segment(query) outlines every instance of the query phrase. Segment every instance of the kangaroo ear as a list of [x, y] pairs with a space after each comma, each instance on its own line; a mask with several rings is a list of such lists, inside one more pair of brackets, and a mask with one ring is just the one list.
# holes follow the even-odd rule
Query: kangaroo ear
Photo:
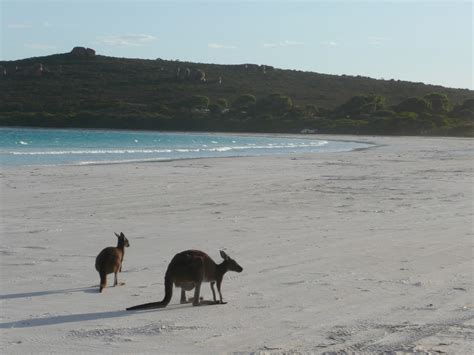
[[120, 235], [115, 232], [114, 233], [117, 238], [120, 238]]
[[122, 231], [120, 234], [121, 237], [125, 237], [125, 236]]
[[229, 259], [228, 255], [223, 251], [221, 249], [220, 253], [221, 257], [225, 260]]

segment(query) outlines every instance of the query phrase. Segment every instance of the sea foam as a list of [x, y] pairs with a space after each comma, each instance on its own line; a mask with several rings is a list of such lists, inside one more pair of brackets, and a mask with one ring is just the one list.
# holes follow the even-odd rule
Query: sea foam
[[108, 130], [54, 129], [0, 128], [0, 165], [19, 165], [98, 164], [123, 162], [155, 161], [198, 158], [228, 157], [305, 153], [315, 153], [325, 151], [341, 151], [362, 148], [369, 145], [351, 142], [339, 142], [317, 139], [306, 135], [301, 137], [293, 136], [289, 137], [219, 134], [173, 133], [138, 131], [114, 131]]

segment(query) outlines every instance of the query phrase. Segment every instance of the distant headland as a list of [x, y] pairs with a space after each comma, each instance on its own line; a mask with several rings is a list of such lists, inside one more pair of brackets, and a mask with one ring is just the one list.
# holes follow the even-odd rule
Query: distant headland
[[474, 91], [395, 80], [378, 80], [361, 76], [333, 75], [280, 69], [269, 66], [252, 64], [222, 65], [159, 59], [154, 60], [119, 58], [98, 55], [93, 48], [75, 47], [67, 53], [9, 61], [0, 61], [0, 126], [64, 127], [105, 128], [204, 131], [371, 134], [396, 135], [441, 135], [474, 136]]

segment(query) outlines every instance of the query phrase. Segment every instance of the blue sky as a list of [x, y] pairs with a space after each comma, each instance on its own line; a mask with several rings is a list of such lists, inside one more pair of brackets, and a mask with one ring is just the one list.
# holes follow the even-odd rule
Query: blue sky
[[473, 89], [473, 3], [469, 1], [285, 1], [205, 1], [180, 0], [171, 2], [155, 1], [64, 0], [60, 1], [30, 0], [1, 0], [0, 60], [10, 60], [66, 52], [77, 46], [93, 47], [98, 54], [130, 58], [165, 59], [224, 64], [254, 63], [271, 65], [276, 67], [332, 74], [363, 75], [375, 78], [396, 79]]

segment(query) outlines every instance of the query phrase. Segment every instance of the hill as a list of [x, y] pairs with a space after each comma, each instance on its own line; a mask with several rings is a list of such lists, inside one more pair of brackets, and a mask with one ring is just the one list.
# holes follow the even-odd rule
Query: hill
[[279, 69], [268, 66], [251, 64], [233, 65], [222, 65], [173, 61], [159, 59], [153, 60], [118, 58], [96, 55], [94, 50], [76, 47], [69, 53], [11, 61], [0, 62], [0, 125], [19, 125], [57, 127], [74, 127], [194, 130], [297, 132], [302, 130], [335, 133], [424, 134], [472, 135], [474, 112], [474, 92], [466, 89], [455, 89], [396, 80], [377, 80], [365, 77], [341, 76]]

